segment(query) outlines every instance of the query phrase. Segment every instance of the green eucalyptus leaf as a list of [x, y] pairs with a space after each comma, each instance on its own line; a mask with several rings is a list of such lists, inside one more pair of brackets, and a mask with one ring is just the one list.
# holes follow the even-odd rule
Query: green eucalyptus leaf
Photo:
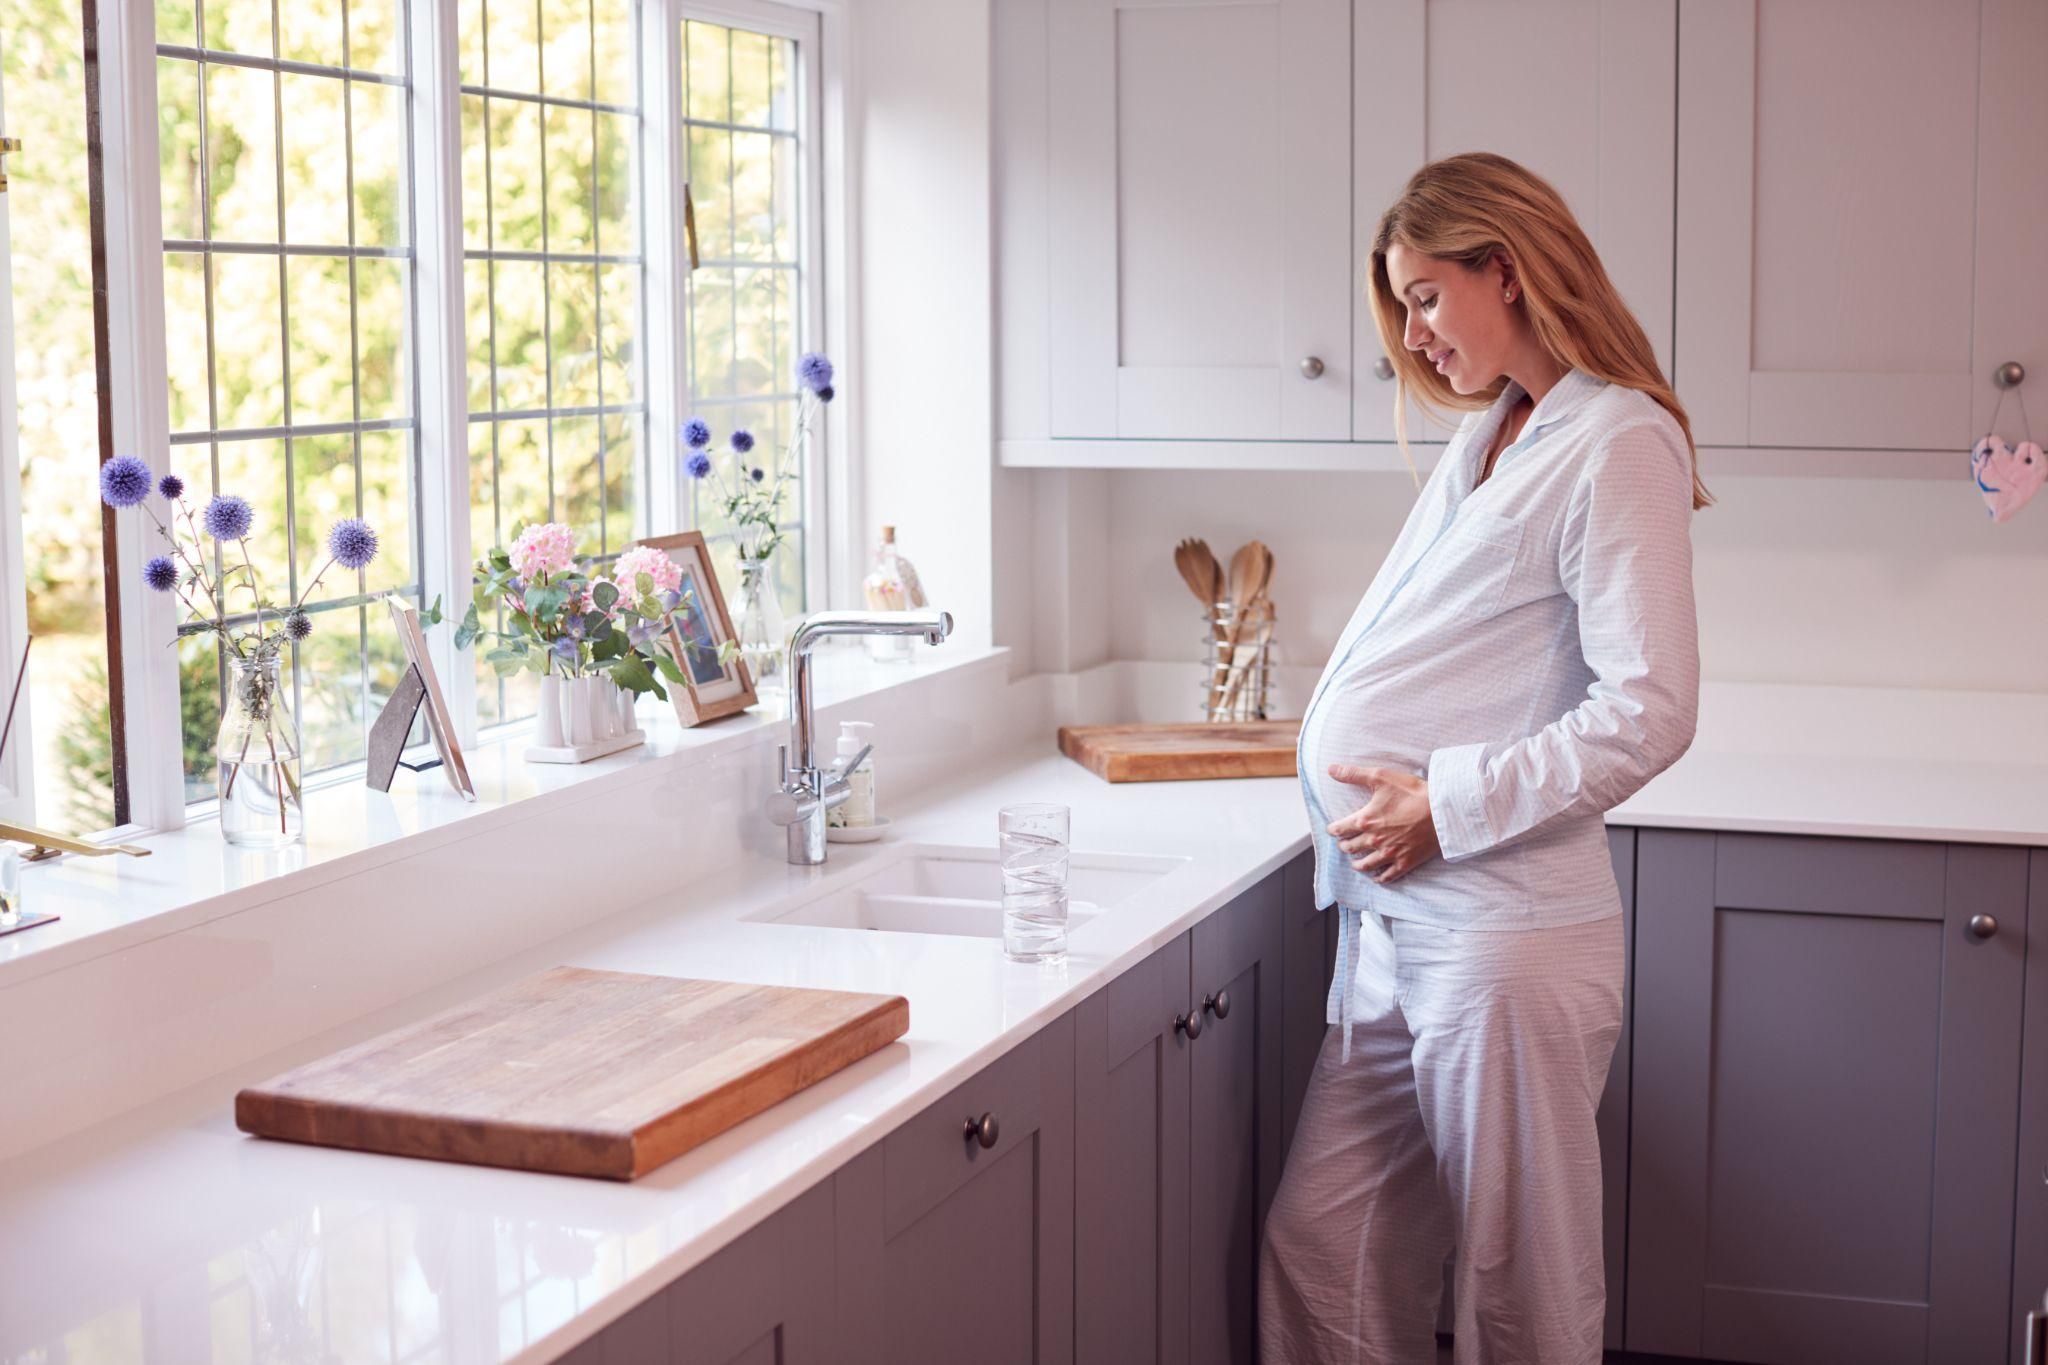
[[599, 581], [591, 591], [593, 604], [600, 610], [608, 612], [616, 605], [620, 598], [619, 589], [609, 581]]

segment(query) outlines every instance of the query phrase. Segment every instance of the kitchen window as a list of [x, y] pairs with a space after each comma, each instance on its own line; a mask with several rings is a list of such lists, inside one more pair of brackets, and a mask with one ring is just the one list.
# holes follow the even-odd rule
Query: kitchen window
[[[301, 724], [309, 774], [361, 760], [377, 703], [402, 673], [402, 656], [377, 599], [390, 590], [418, 598], [419, 493], [412, 322], [414, 311], [406, 34], [399, 6], [330, 0], [225, 5], [158, 2], [156, 62], [170, 470], [186, 481], [194, 507], [219, 492], [244, 496], [256, 510], [249, 548], [272, 601], [293, 601], [324, 560], [323, 532], [339, 517], [363, 517], [378, 531], [382, 551], [364, 571], [329, 571], [305, 606], [314, 630], [291, 648], [292, 709]], [[224, 654], [199, 624], [179, 627], [182, 760], [188, 801], [215, 794], [214, 738], [227, 674]], [[225, 605], [231, 623], [255, 622], [254, 610], [235, 611], [241, 580]]]
[[[639, 536], [697, 526], [709, 535], [729, 602], [738, 588], [734, 547], [719, 508], [679, 471], [677, 429], [688, 415], [753, 429], [764, 455], [789, 441], [798, 354], [825, 347], [820, 203], [820, 23], [816, 14], [756, 0], [455, 0], [159, 0], [151, 7], [89, 3], [84, 14], [40, 0], [3, 0], [84, 53], [84, 25], [97, 25], [97, 65], [73, 84], [82, 131], [86, 90], [98, 89], [100, 238], [85, 224], [86, 194], [65, 202], [67, 240], [98, 247], [87, 285], [114, 303], [96, 350], [108, 454], [137, 454], [184, 479], [194, 501], [232, 491], [256, 504], [253, 550], [275, 599], [288, 598], [318, 566], [326, 525], [361, 515], [380, 533], [382, 553], [360, 574], [329, 573], [309, 606], [316, 627], [291, 660], [309, 770], [345, 779], [403, 665], [380, 599], [391, 591], [461, 613], [475, 556], [541, 518], [571, 524], [583, 553], [607, 560]], [[156, 534], [125, 529], [109, 553], [105, 646], [87, 629], [82, 652], [110, 661], [108, 689], [79, 701], [123, 729], [139, 824], [170, 828], [211, 799], [223, 663], [207, 637], [183, 626], [139, 581]], [[818, 424], [786, 511], [779, 586], [793, 613], [824, 597], [825, 423]], [[453, 652], [446, 628], [429, 634], [458, 720], [470, 730], [530, 714], [534, 689]], [[73, 831], [116, 824], [123, 814], [102, 786], [38, 816]], [[0, 581], [0, 682], [11, 678], [28, 616], [21, 587]], [[47, 742], [17, 743], [7, 762], [53, 780], [64, 764]], [[97, 560], [93, 519], [77, 515], [74, 557]], [[684, 185], [698, 226], [700, 269], [689, 270]], [[92, 491], [89, 456], [71, 490], [82, 500]], [[0, 493], [21, 540], [18, 489]]]

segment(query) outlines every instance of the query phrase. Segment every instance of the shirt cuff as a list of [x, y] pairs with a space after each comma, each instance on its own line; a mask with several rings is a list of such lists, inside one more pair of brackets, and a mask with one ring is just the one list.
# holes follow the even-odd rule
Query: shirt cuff
[[1486, 744], [1475, 743], [1438, 749], [1431, 753], [1426, 777], [1432, 817], [1444, 860], [1454, 861], [1485, 850], [1496, 843], [1486, 812], [1481, 776]]

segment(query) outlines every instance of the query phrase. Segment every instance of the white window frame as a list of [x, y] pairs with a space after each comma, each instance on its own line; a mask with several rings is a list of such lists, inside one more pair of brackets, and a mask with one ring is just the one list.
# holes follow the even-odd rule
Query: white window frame
[[[843, 336], [833, 335], [834, 318], [826, 303], [825, 278], [832, 263], [826, 255], [825, 211], [828, 201], [842, 197], [824, 185], [826, 127], [825, 14], [768, 0], [643, 0], [643, 15], [659, 13], [668, 49], [679, 49], [683, 21], [690, 18], [792, 40], [797, 46], [798, 141], [801, 149], [798, 203], [802, 259], [798, 330], [811, 350], [822, 350], [844, 364]], [[843, 547], [838, 527], [831, 524], [832, 510], [844, 501], [834, 482], [858, 483], [851, 478], [835, 481], [833, 467], [839, 452], [848, 450], [839, 402], [826, 406], [813, 434], [803, 479], [806, 600], [814, 611], [823, 609], [844, 586], [835, 561]], [[688, 262], [680, 217], [680, 198], [687, 152], [684, 142], [680, 51], [673, 51], [673, 59], [665, 62], [662, 116], [656, 124], [651, 96], [647, 107], [649, 135], [659, 128], [676, 192], [669, 261]], [[684, 400], [666, 429], [672, 440], [694, 399], [686, 352], [688, 329], [680, 272], [675, 281], [673, 391]], [[674, 491], [673, 517], [679, 526], [686, 515], [687, 491], [678, 484]]]
[[[765, 0], [640, 0], [642, 83], [641, 175], [649, 477], [643, 481], [638, 510], [648, 528], [682, 527], [687, 498], [677, 474], [677, 431], [692, 407], [687, 375], [680, 30], [685, 17], [735, 25], [797, 41], [803, 173], [800, 194], [804, 253], [802, 336], [854, 376], [857, 297], [847, 187], [856, 180], [844, 0], [791, 5]], [[458, 610], [469, 596], [471, 564], [462, 213], [460, 84], [456, 6], [439, 0], [410, 0], [410, 123], [415, 138], [412, 213], [423, 589]], [[151, 3], [109, 3], [98, 8], [113, 446], [142, 456], [158, 476], [169, 471], [169, 423], [157, 121], [155, 12]], [[176, 830], [188, 820], [183, 785], [175, 602], [145, 589], [138, 569], [149, 548], [134, 517], [122, 517], [115, 537], [131, 829]], [[858, 600], [862, 484], [852, 430], [858, 400], [845, 396], [823, 410], [804, 487], [807, 598], [814, 610]], [[436, 666], [465, 739], [477, 736], [474, 670], [443, 629], [429, 636]]]

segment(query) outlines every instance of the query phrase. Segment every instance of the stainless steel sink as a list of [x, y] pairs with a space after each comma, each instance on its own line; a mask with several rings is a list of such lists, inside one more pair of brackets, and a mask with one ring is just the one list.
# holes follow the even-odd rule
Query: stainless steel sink
[[[877, 931], [1001, 938], [1001, 873], [996, 849], [961, 846], [907, 845], [856, 878], [795, 902], [782, 902], [744, 917], [752, 921]], [[1070, 855], [1068, 880], [1070, 932], [1109, 912], [1186, 862], [1186, 858], [1077, 852]]]

